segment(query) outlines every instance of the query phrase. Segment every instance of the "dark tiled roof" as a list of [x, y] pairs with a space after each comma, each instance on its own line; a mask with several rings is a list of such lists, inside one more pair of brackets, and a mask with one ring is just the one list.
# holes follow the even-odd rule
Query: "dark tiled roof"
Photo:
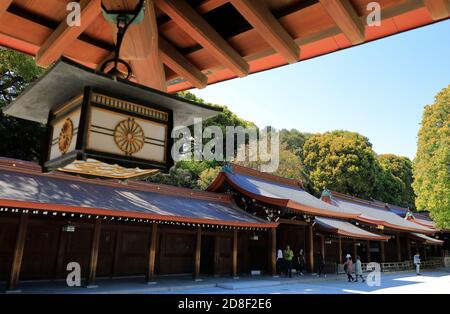
[[208, 223], [238, 226], [261, 227], [268, 227], [272, 225], [237, 208], [228, 196], [215, 193], [203, 192], [196, 192], [192, 190], [160, 185], [133, 182], [121, 183], [117, 181], [79, 178], [67, 175], [53, 174], [41, 174], [39, 168], [30, 163], [1, 158], [0, 163], [0, 206], [8, 207], [14, 203], [16, 207], [29, 208], [38, 208], [43, 205], [47, 208], [64, 209], [70, 212], [71, 207], [79, 212], [91, 213], [91, 208], [119, 216], [123, 214], [130, 217], [143, 218], [147, 217], [153, 219]]
[[346, 221], [320, 217], [316, 217], [315, 221], [320, 227], [333, 233], [343, 236], [360, 239], [374, 240], [387, 241], [389, 238], [389, 236], [386, 236], [375, 234], [360, 228]]
[[220, 190], [220, 188], [225, 181], [241, 192], [251, 197], [270, 204], [285, 207], [289, 209], [320, 216], [347, 218], [354, 218], [360, 213], [351, 209], [344, 209], [334, 206], [322, 201], [304, 190], [298, 181], [290, 179], [282, 178], [253, 170], [240, 166], [233, 165], [229, 171], [222, 171], [208, 189], [214, 191]]
[[352, 209], [360, 212], [361, 213], [357, 220], [367, 222], [371, 222], [375, 224], [379, 224], [387, 227], [399, 230], [419, 232], [432, 233], [435, 231], [429, 228], [405, 219], [387, 209], [382, 204], [356, 198], [332, 191], [332, 204], [333, 204], [341, 208]]
[[427, 236], [423, 234], [417, 233], [410, 233], [414, 236], [413, 237], [417, 239], [421, 242], [423, 242], [427, 244], [439, 245], [443, 245], [444, 241]]

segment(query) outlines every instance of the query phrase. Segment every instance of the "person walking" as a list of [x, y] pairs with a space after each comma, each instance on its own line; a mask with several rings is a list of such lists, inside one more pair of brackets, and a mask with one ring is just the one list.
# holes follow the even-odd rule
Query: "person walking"
[[353, 264], [352, 259], [350, 254], [347, 254], [346, 256], [346, 260], [344, 264], [344, 269], [346, 273], [348, 278], [348, 282], [353, 282], [354, 280], [353, 275], [352, 277], [353, 269]]
[[421, 275], [420, 272], [420, 266], [421, 262], [420, 255], [418, 252], [414, 255], [413, 260], [413, 262], [415, 266], [416, 270], [416, 275]]
[[285, 267], [285, 275], [286, 277], [289, 276], [289, 278], [292, 278], [292, 260], [294, 256], [294, 254], [289, 245], [287, 245], [283, 255], [284, 259]]
[[303, 276], [303, 270], [305, 269], [306, 261], [303, 251], [303, 249], [300, 249], [300, 250], [298, 258], [298, 276]]
[[355, 268], [355, 281], [358, 282], [358, 278], [361, 278], [362, 281], [364, 284], [365, 280], [363, 276], [362, 263], [359, 256], [356, 257]]
[[276, 265], [277, 269], [277, 273], [281, 275], [284, 267], [284, 260], [283, 253], [282, 249], [278, 249], [277, 254]]
[[[319, 278], [322, 274], [324, 269], [325, 263], [324, 257], [323, 257], [321, 252], [319, 252], [318, 255], [318, 260], [317, 258], [318, 264], [318, 276]], [[325, 277], [327, 276], [325, 275], [324, 275]]]

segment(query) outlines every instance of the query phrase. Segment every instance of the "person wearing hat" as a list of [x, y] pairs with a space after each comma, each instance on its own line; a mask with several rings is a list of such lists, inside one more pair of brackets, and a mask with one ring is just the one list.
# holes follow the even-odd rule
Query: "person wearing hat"
[[347, 275], [348, 279], [349, 282], [353, 282], [355, 280], [352, 275], [353, 271], [353, 264], [352, 259], [350, 254], [347, 254], [346, 256], [346, 260], [344, 264], [344, 269]]

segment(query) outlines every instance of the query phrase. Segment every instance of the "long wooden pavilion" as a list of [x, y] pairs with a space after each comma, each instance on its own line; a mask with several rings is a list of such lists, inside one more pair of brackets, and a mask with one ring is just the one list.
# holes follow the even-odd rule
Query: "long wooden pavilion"
[[192, 274], [194, 278], [204, 275], [233, 275], [257, 270], [272, 274], [272, 258], [275, 248], [271, 239], [278, 224], [255, 217], [238, 208], [229, 195], [199, 191], [163, 185], [131, 181], [88, 179], [57, 172], [44, 174], [38, 164], [0, 157], [0, 281], [6, 281], [6, 289], [15, 291], [19, 284], [19, 280], [53, 280], [66, 278], [68, 273], [66, 267], [69, 262], [78, 262], [86, 286], [95, 286], [96, 277], [145, 276], [147, 282], [153, 282], [156, 276]]
[[[450, 13], [450, 4], [448, 0], [378, 0], [381, 10], [381, 25], [369, 26], [366, 17], [373, 12], [368, 5], [372, 0], [145, 0], [145, 18], [141, 23], [131, 26], [125, 37], [120, 54], [132, 66], [135, 82], [164, 91], [173, 92], [195, 87], [201, 88], [214, 83], [305, 60], [337, 51], [447, 19]], [[81, 0], [81, 25], [73, 27], [66, 24], [66, 18], [71, 12], [67, 10], [68, 0], [31, 1], [27, 0], [0, 0], [0, 45], [35, 56], [37, 64], [47, 67], [63, 56], [94, 69], [98, 69], [106, 59], [110, 58], [115, 46], [116, 28], [106, 21], [101, 9], [101, 2], [109, 10], [134, 9], [141, 0]]]
[[432, 237], [438, 231], [430, 224], [418, 223], [404, 218], [386, 208], [386, 204], [364, 200], [339, 193], [328, 191], [324, 192], [320, 200], [304, 190], [301, 182], [272, 175], [237, 165], [232, 165], [224, 168], [207, 190], [217, 192], [225, 192], [233, 195], [237, 204], [243, 209], [259, 217], [280, 223], [276, 230], [276, 244], [278, 249], [284, 249], [288, 244], [297, 252], [302, 248], [306, 253], [309, 271], [315, 270], [317, 260], [316, 256], [320, 253], [329, 264], [334, 265], [342, 262], [345, 254], [360, 255], [365, 262], [401, 262], [411, 260], [413, 255], [419, 250], [422, 257], [427, 258], [427, 255], [440, 256], [440, 248], [444, 241]]

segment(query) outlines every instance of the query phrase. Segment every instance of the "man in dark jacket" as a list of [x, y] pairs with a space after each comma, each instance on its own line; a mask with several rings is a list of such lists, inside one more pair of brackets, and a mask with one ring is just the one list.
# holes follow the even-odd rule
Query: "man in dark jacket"
[[322, 253], [318, 253], [317, 263], [318, 267], [318, 276], [320, 277], [322, 274], [324, 269], [325, 263], [325, 261], [322, 255]]

